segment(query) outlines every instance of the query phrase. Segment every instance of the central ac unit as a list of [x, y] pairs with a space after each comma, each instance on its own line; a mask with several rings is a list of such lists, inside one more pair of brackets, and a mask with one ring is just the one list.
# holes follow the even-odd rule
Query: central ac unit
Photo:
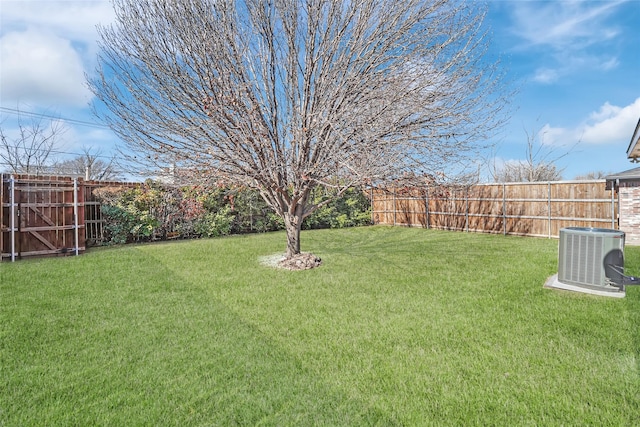
[[625, 296], [624, 287], [612, 279], [612, 271], [619, 272], [621, 277], [624, 269], [624, 249], [625, 233], [618, 230], [609, 229], [574, 227], [560, 229], [558, 264], [558, 273], [553, 282], [550, 286], [558, 288], [611, 296]]

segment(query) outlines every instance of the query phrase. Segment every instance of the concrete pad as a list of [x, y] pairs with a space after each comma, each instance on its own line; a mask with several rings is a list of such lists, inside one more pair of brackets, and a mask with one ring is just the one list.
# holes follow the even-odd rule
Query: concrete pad
[[558, 275], [556, 274], [547, 279], [544, 285], [545, 288], [554, 289], [558, 289], [584, 293], [594, 295], [618, 298], [625, 298], [626, 292], [615, 287], [607, 287], [583, 286], [563, 283], [558, 281]]

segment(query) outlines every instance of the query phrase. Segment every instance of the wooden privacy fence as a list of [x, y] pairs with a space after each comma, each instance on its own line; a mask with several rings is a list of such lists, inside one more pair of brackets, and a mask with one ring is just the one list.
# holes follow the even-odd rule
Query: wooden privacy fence
[[83, 193], [80, 189], [77, 179], [62, 177], [34, 177], [26, 175], [2, 175], [2, 185], [0, 191], [1, 208], [0, 223], [0, 238], [1, 260], [9, 259], [14, 260], [21, 257], [60, 254], [77, 254], [85, 249]]
[[524, 183], [499, 183], [454, 187], [437, 186], [422, 188], [372, 189], [372, 215], [374, 224], [382, 224], [413, 226], [440, 229], [546, 237], [558, 237], [561, 228], [572, 226], [578, 227], [617, 228], [618, 201], [614, 192], [605, 189], [605, 180], [571, 181]]
[[120, 186], [134, 185], [129, 183], [118, 183], [85, 181], [81, 178], [50, 176], [10, 175], [2, 174], [0, 189], [0, 261], [13, 260], [32, 256], [77, 255], [90, 246], [101, 242], [103, 220], [101, 216], [100, 205], [94, 194], [95, 188], [113, 185]]
[[[373, 223], [427, 227], [441, 229], [551, 237], [557, 237], [561, 228], [571, 226], [607, 228], [617, 228], [619, 202], [614, 191], [605, 189], [605, 180], [563, 182], [484, 184], [462, 187], [444, 187], [371, 189]], [[100, 203], [93, 193], [96, 188], [108, 186], [135, 186], [140, 184], [85, 181], [80, 178], [15, 175], [2, 174], [0, 189], [0, 261], [32, 256], [79, 254], [88, 246], [101, 243], [104, 221], [101, 216]]]

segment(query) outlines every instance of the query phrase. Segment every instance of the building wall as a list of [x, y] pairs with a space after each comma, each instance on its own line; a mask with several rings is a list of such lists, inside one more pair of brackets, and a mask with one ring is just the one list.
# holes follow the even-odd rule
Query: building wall
[[626, 187], [620, 186], [619, 191], [619, 229], [625, 232], [625, 243], [629, 245], [640, 245], [640, 187]]

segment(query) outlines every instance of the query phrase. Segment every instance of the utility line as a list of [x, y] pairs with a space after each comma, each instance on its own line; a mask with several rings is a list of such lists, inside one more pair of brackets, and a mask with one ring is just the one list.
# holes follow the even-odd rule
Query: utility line
[[[23, 115], [28, 117], [43, 118], [54, 120], [62, 120], [71, 124], [103, 129], [109, 129], [108, 126], [90, 122], [75, 119], [71, 119], [44, 113], [37, 113], [21, 110], [16, 108], [0, 107], [0, 111], [18, 116]], [[34, 152], [41, 152], [48, 151], [52, 154], [65, 155], [70, 155], [80, 157], [85, 155], [87, 153], [70, 152], [62, 151], [53, 149], [49, 150], [45, 148], [41, 149], [24, 147], [9, 144], [5, 141], [2, 145], [7, 149], [21, 150], [25, 152], [29, 151]], [[113, 158], [115, 156], [101, 155], [99, 154], [94, 157], [109, 159]]]
[[[81, 157], [86, 155], [88, 153], [70, 152], [60, 151], [55, 149], [49, 150], [45, 148], [33, 148], [23, 147], [15, 145], [5, 144], [1, 144], [0, 148], [4, 147], [5, 148], [20, 150], [24, 152], [43, 152], [47, 151], [50, 153], [54, 154], [71, 155]], [[106, 158], [110, 159], [116, 156], [115, 154], [111, 156], [98, 154], [94, 155], [92, 154], [93, 157], [100, 158]]]
[[55, 120], [61, 120], [75, 125], [84, 126], [103, 129], [111, 129], [107, 126], [102, 124], [75, 119], [67, 118], [44, 113], [36, 113], [13, 108], [4, 107], [0, 107], [0, 111], [10, 114], [17, 115], [24, 115], [29, 117], [44, 118]]

